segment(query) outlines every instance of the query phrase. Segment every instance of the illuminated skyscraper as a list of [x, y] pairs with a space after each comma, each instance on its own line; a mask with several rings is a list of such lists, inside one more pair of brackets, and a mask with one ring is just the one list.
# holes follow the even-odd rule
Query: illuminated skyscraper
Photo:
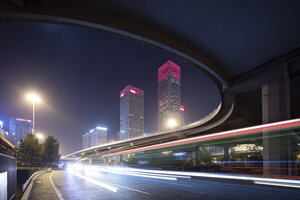
[[6, 132], [3, 128], [3, 123], [4, 122], [0, 121], [0, 134], [6, 138], [8, 137], [8, 132]]
[[85, 133], [82, 137], [82, 148], [85, 149], [90, 147], [91, 146], [90, 142], [91, 144], [90, 135], [88, 131], [87, 133]]
[[181, 118], [181, 122], [183, 126], [184, 123], [184, 111], [185, 109], [183, 105], [180, 106], [180, 110], [181, 116], [180, 114]]
[[91, 130], [82, 136], [82, 145], [83, 149], [91, 147], [100, 145], [108, 143], [107, 142], [107, 128], [98, 126], [97, 127]]
[[25, 138], [28, 133], [32, 133], [32, 121], [27, 119], [18, 118], [10, 117], [9, 120], [9, 134], [8, 136], [9, 140], [13, 145], [18, 146], [20, 140]]
[[144, 91], [129, 85], [125, 88], [125, 89], [120, 92], [120, 131], [118, 135], [118, 140], [122, 140], [139, 136], [143, 135], [144, 131]]
[[171, 61], [168, 61], [158, 69], [158, 131], [179, 126], [183, 124], [183, 113], [184, 107], [181, 107], [181, 74], [180, 67]]

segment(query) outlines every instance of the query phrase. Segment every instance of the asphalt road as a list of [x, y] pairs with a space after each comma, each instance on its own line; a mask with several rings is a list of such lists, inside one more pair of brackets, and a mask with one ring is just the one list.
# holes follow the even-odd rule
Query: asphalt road
[[190, 177], [160, 176], [154, 176], [147, 174], [129, 175], [86, 170], [78, 171], [54, 171], [39, 176], [36, 180], [29, 197], [30, 200], [41, 200], [84, 199], [102, 199], [106, 200], [111, 199], [142, 200], [165, 199], [175, 200], [178, 199], [195, 199], [200, 200], [219, 199], [233, 199], [242, 200], [247, 199], [251, 200], [266, 199], [287, 199], [291, 200], [300, 198], [300, 189], [284, 187], [259, 185], [249, 183], [240, 181], [226, 181], [215, 179], [206, 179]]

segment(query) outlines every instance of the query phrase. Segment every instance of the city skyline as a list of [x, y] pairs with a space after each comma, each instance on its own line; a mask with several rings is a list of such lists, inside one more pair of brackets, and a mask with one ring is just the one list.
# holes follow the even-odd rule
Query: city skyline
[[[36, 107], [36, 130], [45, 134], [53, 134], [61, 144], [62, 156], [82, 148], [82, 134], [97, 126], [100, 122], [108, 128], [108, 141], [116, 140], [120, 124], [119, 116], [120, 96], [119, 91], [127, 85], [137, 86], [145, 91], [145, 133], [157, 131], [157, 68], [170, 59], [180, 66], [185, 79], [182, 87], [183, 95], [182, 103], [188, 112], [185, 118], [186, 123], [192, 122], [208, 114], [217, 107], [220, 101], [217, 88], [213, 82], [199, 70], [179, 59], [162, 51], [129, 40], [104, 33], [70, 26], [34, 23], [4, 23], [0, 29], [0, 43], [0, 55], [1, 63], [0, 72], [1, 80], [0, 89], [1, 93], [0, 108], [0, 120], [4, 121], [4, 126], [8, 123], [5, 119], [9, 116], [16, 116], [27, 119], [32, 119], [32, 107], [25, 98], [27, 92], [33, 91], [40, 95], [43, 101]], [[192, 109], [198, 105], [206, 105], [198, 109]], [[72, 37], [65, 38], [66, 33]]]

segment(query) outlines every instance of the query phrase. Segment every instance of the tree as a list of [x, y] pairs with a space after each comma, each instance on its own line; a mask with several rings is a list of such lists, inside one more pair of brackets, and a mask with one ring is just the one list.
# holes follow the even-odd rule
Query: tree
[[30, 133], [21, 141], [19, 148], [18, 156], [21, 160], [21, 161], [27, 165], [40, 165], [42, 160], [42, 147], [39, 143], [39, 139], [34, 135]]
[[60, 157], [59, 148], [60, 146], [57, 140], [54, 136], [50, 135], [46, 138], [44, 145], [43, 143], [43, 148], [44, 160], [46, 164], [50, 165], [59, 161]]

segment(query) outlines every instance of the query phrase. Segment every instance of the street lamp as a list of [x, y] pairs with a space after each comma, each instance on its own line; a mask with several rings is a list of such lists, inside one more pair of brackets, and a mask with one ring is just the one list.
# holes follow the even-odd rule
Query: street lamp
[[45, 137], [40, 133], [37, 133], [36, 136], [39, 140], [39, 141]]
[[169, 128], [173, 128], [177, 126], [177, 121], [174, 119], [172, 118], [167, 121], [167, 125]]
[[27, 99], [32, 102], [33, 108], [33, 123], [32, 134], [34, 134], [35, 128], [35, 104], [36, 102], [40, 102], [41, 101], [39, 97], [37, 95], [33, 94], [29, 94], [28, 96], [27, 94]]

